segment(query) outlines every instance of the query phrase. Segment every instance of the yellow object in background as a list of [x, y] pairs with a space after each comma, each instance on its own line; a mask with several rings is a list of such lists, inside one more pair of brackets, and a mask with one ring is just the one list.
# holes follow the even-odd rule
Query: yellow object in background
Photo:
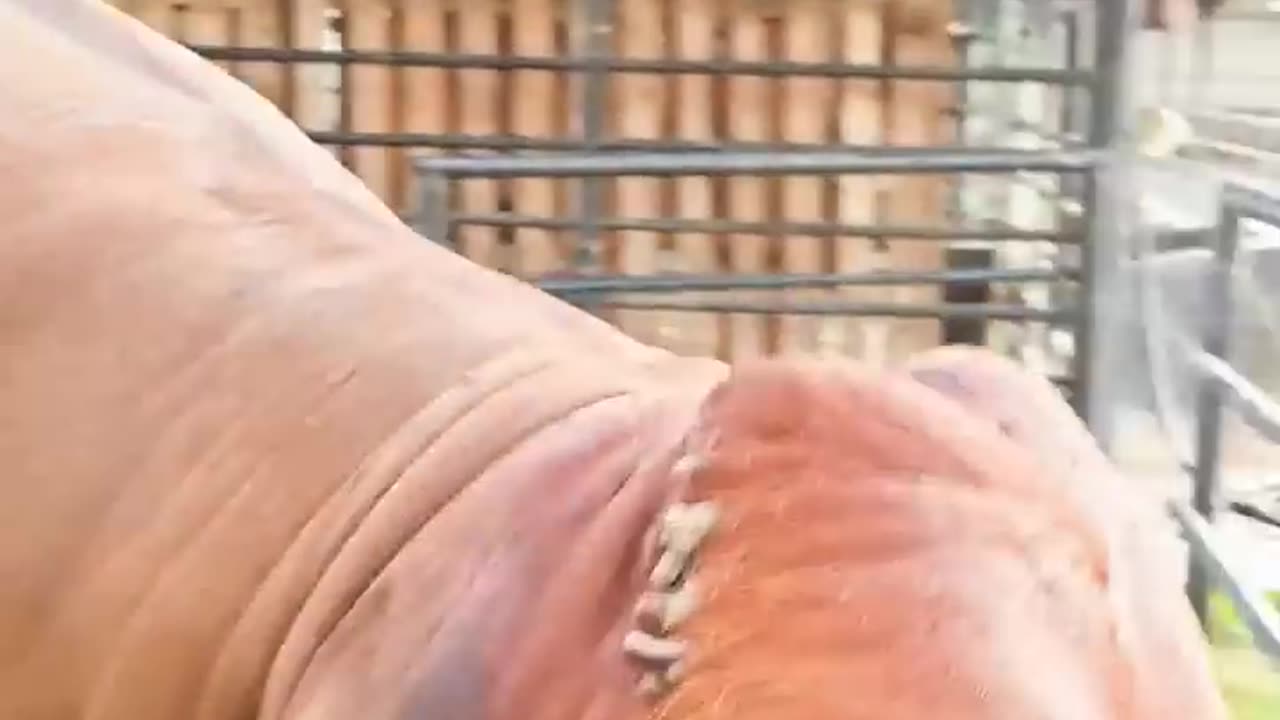
[[1142, 155], [1155, 158], [1165, 158], [1174, 155], [1194, 137], [1194, 131], [1189, 121], [1181, 114], [1168, 108], [1160, 107], [1148, 107], [1140, 111], [1136, 130], [1138, 151]]

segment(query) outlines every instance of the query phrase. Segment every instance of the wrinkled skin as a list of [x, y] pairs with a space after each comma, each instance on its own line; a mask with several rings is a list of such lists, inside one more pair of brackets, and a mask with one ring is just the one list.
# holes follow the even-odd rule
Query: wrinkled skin
[[[1001, 405], [997, 398], [965, 399], [905, 372], [882, 376], [844, 362], [759, 361], [732, 369], [647, 348], [562, 303], [423, 242], [268, 104], [209, 65], [102, 5], [73, 0], [0, 1], [0, 25], [9, 30], [0, 65], [0, 211], [0, 459], [0, 717], [39, 720], [609, 719], [950, 720], [1215, 720], [1223, 716], [1175, 579], [1145, 568], [1134, 548], [1161, 550], [1162, 529], [1111, 499], [1113, 473], [1061, 405]], [[704, 598], [678, 633], [692, 648], [685, 680], [656, 701], [637, 694], [638, 670], [619, 650], [655, 556], [652, 528], [658, 510], [676, 500], [713, 500], [723, 517], [690, 571]], [[1060, 416], [1064, 445], [1030, 443], [988, 419], [1006, 411], [1031, 425]], [[1072, 484], [1063, 459], [1077, 452], [1091, 472], [1096, 482]]]

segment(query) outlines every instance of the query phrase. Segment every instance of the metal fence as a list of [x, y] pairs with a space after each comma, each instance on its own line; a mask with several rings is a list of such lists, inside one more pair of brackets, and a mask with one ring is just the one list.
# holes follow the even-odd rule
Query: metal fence
[[[227, 62], [324, 64], [491, 70], [549, 70], [580, 75], [583, 96], [579, 138], [540, 138], [433, 133], [310, 130], [311, 138], [322, 144], [347, 147], [393, 147], [519, 153], [495, 156], [420, 156], [414, 160], [421, 200], [414, 224], [430, 239], [448, 245], [460, 226], [565, 230], [575, 234], [574, 268], [580, 280], [526, 278], [584, 305], [749, 314], [881, 316], [1002, 321], [1068, 330], [1073, 336], [1070, 367], [1057, 378], [1104, 447], [1111, 438], [1107, 382], [1107, 303], [1112, 301], [1128, 208], [1124, 207], [1127, 166], [1128, 41], [1137, 25], [1137, 0], [1066, 4], [1052, 16], [1026, 17], [1041, 4], [1024, 0], [961, 1], [952, 33], [961, 67], [909, 66], [863, 63], [614, 57], [606, 35], [587, 31], [580, 56], [538, 57], [465, 53], [191, 45], [208, 59]], [[605, 136], [607, 80], [612, 74], [649, 74], [862, 79], [901, 82], [946, 82], [958, 88], [953, 113], [969, 145], [921, 148], [774, 142], [711, 143], [638, 139], [608, 140]], [[827, 176], [871, 174], [950, 174], [956, 179], [950, 227], [812, 222], [743, 222], [734, 220], [605, 217], [602, 179], [624, 176]], [[1055, 246], [1055, 266], [1012, 267], [998, 259], [993, 269], [921, 272], [657, 277], [600, 275], [600, 234], [620, 230], [757, 234], [769, 237], [797, 234], [822, 238], [866, 238], [898, 242], [969, 243], [1008, 247], [1019, 243]], [[1008, 303], [946, 303], [914, 306], [879, 303], [683, 302], [669, 297], [679, 292], [900, 285], [987, 286], [997, 283], [1022, 287], [1053, 286], [1053, 304], [1014, 291]], [[574, 216], [534, 217], [511, 212], [451, 213], [450, 183], [461, 178], [580, 178], [581, 188]], [[1025, 225], [1006, 212], [964, 201], [975, 194], [966, 179], [999, 176], [999, 184], [1054, 196], [1046, 200], [1058, 209], [1054, 231]], [[1021, 117], [1002, 114], [1010, 97], [982, 92], [991, 87], [1047, 87], [1061, 90], [1060, 115], [1053, 131], [1038, 130]], [[980, 50], [1007, 47], [1009, 39], [1052, 33], [1062, 37], [1056, 65], [990, 65], [990, 61], [1031, 59], [1036, 53]], [[609, 27], [615, 0], [577, 0], [579, 18], [589, 28]], [[1036, 149], [1026, 149], [1018, 134], [1053, 138]], [[1043, 175], [1067, 176], [1063, 182], [1036, 183]]]
[[[1069, 39], [1059, 67], [900, 67], [834, 63], [637, 60], [609, 59], [602, 47], [584, 57], [527, 63], [506, 59], [503, 65], [567, 68], [598, 79], [611, 72], [694, 73], [940, 81], [961, 85], [1043, 85], [1072, 90], [1062, 105], [1066, 123], [1082, 128], [1077, 138], [1061, 137], [1054, 148], [1021, 149], [995, 144], [932, 148], [758, 145], [690, 145], [657, 141], [608, 146], [602, 143], [589, 116], [581, 142], [520, 143], [520, 149], [545, 152], [517, 157], [419, 157], [414, 161], [421, 194], [417, 227], [430, 239], [448, 245], [460, 226], [532, 227], [576, 231], [575, 278], [527, 279], [582, 305], [736, 313], [993, 319], [1064, 327], [1074, 332], [1074, 355], [1070, 375], [1056, 379], [1069, 389], [1075, 406], [1105, 447], [1110, 438], [1107, 380], [1107, 303], [1112, 300], [1127, 210], [1123, 191], [1127, 170], [1126, 43], [1136, 22], [1134, 1], [1070, 4], [1057, 19]], [[854, 174], [951, 174], [957, 177], [999, 176], [1007, 182], [1024, 182], [1030, 174], [1069, 176], [1056, 203], [1071, 202], [1078, 210], [1055, 231], [1022, 227], [989, 215], [964, 221], [961, 207], [950, 227], [823, 223], [745, 223], [723, 220], [647, 219], [603, 216], [593, 180], [626, 176], [667, 177], [748, 175], [832, 176]], [[868, 237], [922, 242], [1049, 243], [1071, 250], [1074, 261], [1060, 267], [809, 275], [700, 276], [601, 276], [598, 265], [600, 232], [626, 229], [674, 232], [738, 232], [777, 236], [789, 233], [831, 238]], [[1074, 304], [1035, 308], [1022, 303], [946, 303], [927, 305], [832, 302], [819, 303], [682, 301], [675, 294], [692, 291], [906, 284], [972, 285], [994, 283], [1054, 283], [1074, 286]], [[463, 179], [582, 178], [585, 189], [575, 217], [541, 218], [508, 213], [451, 214], [449, 199], [452, 184]], [[433, 57], [386, 57], [378, 60], [493, 67], [498, 65], [485, 58]], [[984, 37], [982, 28], [968, 24], [953, 32], [958, 45], [972, 45]], [[962, 91], [956, 113], [962, 118], [977, 114]], [[596, 19], [607, 20], [607, 1], [591, 2]]]
[[[1215, 251], [1216, 265], [1208, 298], [1210, 307], [1217, 310], [1215, 321], [1205, 323], [1203, 348], [1192, 351], [1192, 363], [1201, 373], [1197, 399], [1195, 452], [1189, 470], [1194, 475], [1194, 489], [1191, 505], [1173, 502], [1173, 511], [1192, 548], [1188, 587], [1191, 602], [1202, 622], [1206, 622], [1209, 591], [1212, 579], [1222, 586], [1238, 609], [1259, 648], [1280, 661], [1280, 618], [1261, 592], [1234, 570], [1210, 527], [1221, 503], [1223, 411], [1233, 407], [1247, 424], [1272, 443], [1280, 443], [1280, 406], [1260, 389], [1232, 369], [1230, 362], [1230, 335], [1235, 308], [1232, 280], [1240, 241], [1242, 219], [1256, 220], [1280, 229], [1280, 199], [1244, 185], [1230, 183], [1223, 187]], [[1277, 520], [1254, 508], [1232, 504], [1232, 510], [1274, 524]]]
[[[457, 216], [449, 213], [448, 191], [451, 181], [480, 178], [653, 176], [657, 177], [698, 176], [887, 173], [1007, 173], [1025, 170], [1079, 174], [1095, 172], [1106, 156], [1090, 150], [1042, 152], [965, 149], [953, 150], [910, 150], [882, 148], [853, 151], [800, 152], [600, 153], [547, 157], [507, 158], [428, 158], [417, 161], [423, 195], [420, 228], [424, 235], [447, 244], [458, 224], [517, 225], [579, 229], [585, 237], [602, 229], [659, 229], [668, 231], [745, 232], [766, 235], [793, 233], [830, 237], [850, 236], [912, 238], [928, 242], [967, 238], [994, 241], [1034, 240], [1078, 244], [1081, 238], [1067, 233], [952, 227], [855, 226], [821, 223], [738, 223], [729, 221], [651, 220], [586, 216], [567, 220], [527, 217], [505, 214]], [[699, 291], [830, 287], [930, 283], [1018, 282], [1079, 279], [1074, 270], [1013, 269], [839, 274], [727, 276], [665, 275], [658, 276], [592, 275], [578, 279], [532, 280], [549, 291], [592, 306], [766, 314], [871, 315], [894, 317], [975, 317], [1062, 323], [1078, 322], [1087, 314], [1078, 309], [1040, 310], [1017, 306], [962, 304], [925, 306], [837, 303], [805, 304], [618, 300], [608, 296], [626, 293], [660, 294]]]

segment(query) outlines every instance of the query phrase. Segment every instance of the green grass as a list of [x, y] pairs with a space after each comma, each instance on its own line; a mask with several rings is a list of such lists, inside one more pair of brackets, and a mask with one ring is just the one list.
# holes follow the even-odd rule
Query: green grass
[[[1234, 720], [1280, 720], [1280, 663], [1273, 662], [1253, 647], [1248, 629], [1240, 618], [1229, 598], [1219, 593], [1210, 596], [1209, 608], [1213, 669]], [[1271, 593], [1270, 600], [1280, 610], [1280, 593]]]

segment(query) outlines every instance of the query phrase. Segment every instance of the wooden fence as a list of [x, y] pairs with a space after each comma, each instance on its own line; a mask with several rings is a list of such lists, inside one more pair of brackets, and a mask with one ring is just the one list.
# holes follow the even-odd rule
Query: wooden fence
[[[609, 77], [606, 124], [608, 139], [664, 139], [922, 146], [948, 143], [953, 134], [951, 86], [937, 82], [783, 77], [627, 74]], [[536, 56], [578, 53], [588, 29], [574, 0], [119, 0], [115, 3], [152, 27], [186, 43], [259, 47], [338, 48]], [[307, 130], [513, 135], [537, 138], [580, 138], [583, 113], [576, 76], [548, 71], [221, 62], [222, 66], [272, 100]], [[616, 0], [611, 36], [618, 57], [650, 58], [835, 61], [950, 66], [949, 2], [923, 0]], [[775, 219], [920, 226], [943, 220], [944, 178], [927, 176], [768, 179], [746, 176], [720, 180], [623, 178], [608, 182], [607, 213], [624, 217], [679, 217], [761, 221]], [[858, 271], [872, 268], [939, 269], [944, 261], [940, 242], [895, 239], [735, 236], [626, 231], [604, 235], [605, 261], [610, 270], [636, 274], [669, 271], [724, 273]], [[795, 351], [855, 354], [879, 362], [940, 341], [938, 320], [699, 314], [619, 310], [613, 320], [634, 336], [681, 351], [727, 357]], [[573, 238], [568, 232], [467, 226], [457, 234], [462, 252], [480, 263], [525, 277], [565, 267]], [[465, 181], [455, 199], [457, 210], [556, 216], [570, 212], [576, 184], [561, 180]], [[396, 210], [413, 212], [408, 153], [435, 151], [365, 146], [335, 149], [341, 158]], [[821, 299], [930, 304], [941, 297], [937, 286], [785, 292], [788, 302]], [[751, 301], [750, 293], [736, 293], [732, 299]]]

